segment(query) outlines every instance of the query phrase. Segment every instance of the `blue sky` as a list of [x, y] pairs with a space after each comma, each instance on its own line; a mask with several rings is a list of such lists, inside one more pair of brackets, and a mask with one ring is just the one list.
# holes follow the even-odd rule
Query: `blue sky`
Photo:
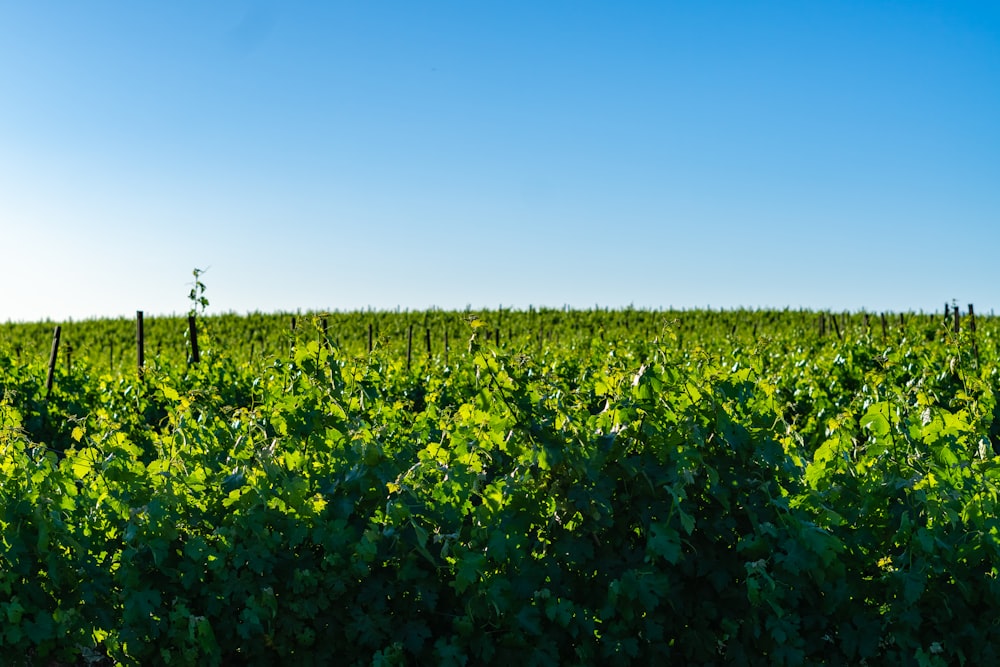
[[981, 313], [1000, 304], [1000, 2], [648, 2], [532, 1], [128, 2], [0, 2], [0, 321], [186, 312], [192, 269], [203, 267], [212, 311], [512, 306], [771, 307], [895, 310], [942, 309], [945, 301], [974, 302]]

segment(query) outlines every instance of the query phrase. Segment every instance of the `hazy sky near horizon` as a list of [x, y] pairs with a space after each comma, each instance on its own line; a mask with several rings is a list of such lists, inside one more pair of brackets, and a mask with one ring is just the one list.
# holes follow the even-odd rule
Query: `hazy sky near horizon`
[[772, 307], [934, 311], [953, 299], [987, 313], [1000, 299], [1000, 3], [953, 1], [598, 2], [585, 0], [256, 2], [236, 0], [146, 2], [0, 2], [0, 321], [185, 312], [194, 267], [203, 268], [211, 311], [515, 306]]

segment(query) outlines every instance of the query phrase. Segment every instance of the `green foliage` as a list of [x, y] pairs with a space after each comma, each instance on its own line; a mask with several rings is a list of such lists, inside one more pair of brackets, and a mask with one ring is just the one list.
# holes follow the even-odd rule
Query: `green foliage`
[[[26, 358], [33, 326], [0, 328], [0, 645], [24, 664], [216, 665], [329, 664], [332, 650], [340, 664], [648, 664], [993, 664], [1000, 636], [988, 619], [1000, 612], [998, 495], [996, 346], [990, 319], [981, 320], [977, 341], [930, 321], [914, 321], [883, 339], [864, 329], [860, 318], [840, 317], [841, 337], [819, 338], [808, 314], [603, 312], [371, 313], [300, 316], [293, 332], [284, 317], [205, 317], [204, 287], [196, 270], [192, 301], [213, 329], [212, 352], [190, 367], [183, 356], [184, 320], [162, 320], [178, 354], [153, 355], [143, 374], [108, 363], [104, 345], [122, 332], [114, 322], [79, 323], [65, 331], [82, 339], [73, 368], [60, 369], [52, 396], [45, 401], [43, 360]], [[450, 345], [406, 356], [404, 333], [413, 325], [449, 335]], [[367, 351], [367, 327], [374, 321], [374, 350]]]
[[194, 315], [201, 314], [205, 312], [209, 304], [207, 297], [205, 297], [206, 285], [202, 282], [201, 277], [206, 271], [196, 268], [193, 270], [194, 282], [188, 296], [191, 304], [189, 315]]

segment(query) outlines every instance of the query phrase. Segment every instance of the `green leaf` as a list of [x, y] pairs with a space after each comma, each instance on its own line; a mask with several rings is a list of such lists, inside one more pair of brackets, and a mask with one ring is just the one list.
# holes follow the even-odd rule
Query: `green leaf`
[[464, 554], [459, 561], [456, 570], [454, 583], [454, 587], [457, 592], [462, 593], [470, 586], [478, 580], [484, 568], [486, 559], [482, 554], [468, 552]]
[[646, 548], [648, 561], [654, 556], [662, 558], [671, 564], [676, 564], [681, 559], [681, 548], [680, 535], [673, 529], [663, 524], [652, 524], [650, 528], [650, 532]]
[[876, 403], [870, 407], [860, 421], [860, 426], [869, 430], [879, 439], [887, 437], [892, 429], [886, 416], [890, 407], [885, 403]]
[[520, 628], [531, 635], [537, 636], [542, 634], [541, 625], [541, 613], [537, 607], [530, 605], [523, 605], [516, 615], [516, 619]]

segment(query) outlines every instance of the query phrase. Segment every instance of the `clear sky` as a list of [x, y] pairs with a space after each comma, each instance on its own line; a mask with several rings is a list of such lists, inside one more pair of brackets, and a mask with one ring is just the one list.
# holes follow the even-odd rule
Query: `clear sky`
[[534, 306], [739, 307], [940, 310], [947, 300], [1000, 311], [1000, 1], [833, 1], [346, 0], [278, 2], [174, 0], [167, 2], [0, 0], [0, 321], [186, 312], [193, 268], [203, 268], [211, 312], [319, 309]]

